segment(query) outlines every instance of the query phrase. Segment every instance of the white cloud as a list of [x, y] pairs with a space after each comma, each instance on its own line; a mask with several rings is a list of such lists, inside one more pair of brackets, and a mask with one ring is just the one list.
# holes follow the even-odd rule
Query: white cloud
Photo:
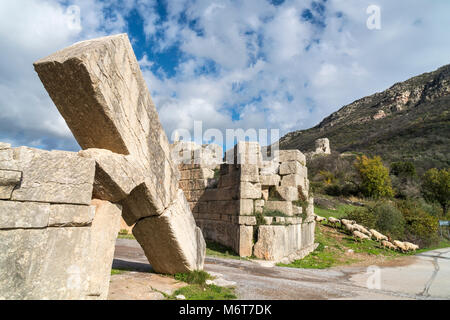
[[[192, 129], [194, 120], [204, 120], [204, 128], [280, 128], [283, 134], [289, 131], [311, 127], [338, 108], [359, 98], [387, 88], [394, 83], [449, 63], [450, 42], [445, 41], [450, 26], [447, 17], [450, 7], [449, 1], [404, 0], [400, 1], [376, 0], [328, 0], [322, 21], [327, 26], [323, 29], [301, 18], [303, 10], [311, 7], [312, 1], [288, 0], [276, 7], [263, 0], [230, 1], [189, 0], [167, 2], [167, 21], [158, 16], [155, 0], [100, 1], [76, 0], [72, 3], [81, 7], [82, 31], [67, 29], [65, 8], [56, 0], [1, 1], [0, 13], [0, 139], [24, 143], [49, 145], [48, 139], [55, 141], [54, 146], [65, 148], [74, 147], [73, 139], [32, 69], [32, 62], [78, 40], [127, 31], [127, 14], [134, 9], [143, 17], [146, 39], [158, 42], [149, 49], [164, 55], [171, 46], [177, 45], [182, 57], [174, 75], [169, 77], [159, 65], [149, 60], [150, 52], [141, 57], [140, 63], [158, 109], [164, 126], [169, 135], [177, 126]], [[377, 32], [366, 29], [366, 7], [375, 3], [381, 7], [382, 29]], [[214, 67], [216, 72], [209, 73], [201, 72], [205, 66]]]

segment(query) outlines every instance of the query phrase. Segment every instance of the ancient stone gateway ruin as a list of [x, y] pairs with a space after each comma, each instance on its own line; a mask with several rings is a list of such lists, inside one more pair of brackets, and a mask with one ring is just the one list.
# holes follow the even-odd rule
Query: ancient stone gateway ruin
[[262, 159], [260, 145], [253, 143], [238, 143], [232, 151], [231, 162], [224, 162], [211, 151], [215, 146], [194, 147], [204, 151], [200, 162], [196, 162], [197, 153], [188, 151], [187, 163], [178, 160], [187, 147], [185, 143], [169, 144], [127, 36], [123, 34], [77, 43], [35, 63], [35, 69], [50, 96], [83, 150], [79, 152], [47, 151], [24, 147], [13, 148], [8, 144], [0, 143], [0, 299], [106, 299], [115, 244], [121, 217], [126, 221], [156, 272], [169, 274], [203, 269], [206, 247], [202, 232], [210, 239], [231, 247], [242, 256], [252, 256], [273, 261], [289, 261], [300, 258], [314, 250], [314, 218], [304, 155], [298, 151], [283, 151], [271, 161]]
[[302, 258], [315, 249], [314, 238], [315, 223], [313, 215], [313, 199], [310, 195], [305, 156], [298, 150], [282, 150], [270, 160], [264, 160], [260, 145], [255, 142], [240, 142], [226, 155], [227, 162], [222, 161], [220, 147], [216, 145], [197, 145], [191, 142], [177, 142], [172, 145], [173, 158], [178, 161], [181, 175], [180, 186], [184, 191], [197, 223], [206, 238], [230, 247], [242, 257], [255, 256], [260, 259], [287, 262]]

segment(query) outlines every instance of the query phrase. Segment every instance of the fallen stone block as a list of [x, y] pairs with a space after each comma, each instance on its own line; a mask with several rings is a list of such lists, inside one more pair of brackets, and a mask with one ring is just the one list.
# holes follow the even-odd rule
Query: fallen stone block
[[203, 269], [203, 265], [206, 249], [206, 245], [203, 238], [201, 230], [197, 227], [188, 205], [181, 190], [178, 191], [179, 198], [160, 215], [152, 217], [143, 218], [138, 221], [133, 229], [133, 234], [136, 238], [143, 248], [148, 260], [156, 272], [167, 273], [171, 274], [180, 273]]
[[279, 261], [300, 249], [301, 249], [301, 236], [300, 225], [279, 226], [275, 225], [271, 225], [269, 226], [259, 226], [258, 235], [258, 240], [254, 246], [254, 255], [258, 258], [273, 261]]

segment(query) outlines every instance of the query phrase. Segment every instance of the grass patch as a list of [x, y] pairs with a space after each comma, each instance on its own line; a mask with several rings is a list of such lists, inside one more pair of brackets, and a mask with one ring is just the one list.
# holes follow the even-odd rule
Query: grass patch
[[205, 285], [206, 280], [211, 279], [212, 279], [211, 275], [210, 275], [206, 272], [202, 270], [197, 270], [187, 273], [179, 273], [175, 274], [174, 278], [179, 281], [189, 283], [187, 284]]
[[242, 258], [237, 254], [230, 248], [218, 243], [212, 241], [206, 240], [206, 255], [216, 257], [228, 259], [244, 260], [248, 260], [246, 258]]
[[111, 275], [116, 275], [121, 274], [127, 270], [117, 269], [111, 269]]
[[315, 214], [326, 218], [333, 217], [337, 218], [341, 218], [345, 217], [348, 213], [354, 210], [361, 207], [359, 207], [352, 205], [344, 204], [341, 204], [337, 205], [336, 210], [326, 209], [315, 206], [314, 210]]
[[167, 299], [171, 300], [175, 300], [177, 295], [181, 295], [185, 296], [186, 300], [227, 300], [236, 299], [234, 292], [235, 288], [221, 287], [217, 286], [213, 284], [207, 285], [205, 280], [214, 279], [211, 275], [204, 271], [194, 271], [187, 273], [181, 273], [175, 274], [174, 278], [179, 281], [184, 282], [189, 284], [189, 285], [179, 289], [174, 292], [171, 296], [167, 296]]
[[237, 298], [234, 292], [235, 288], [221, 287], [214, 285], [201, 286], [199, 285], [189, 285], [175, 291], [172, 296], [168, 297], [169, 300], [176, 300], [176, 295], [182, 295], [186, 297], [186, 300], [232, 300]]
[[121, 229], [118, 234], [118, 238], [121, 239], [130, 239], [135, 240], [135, 237], [130, 233], [126, 230], [125, 229]]

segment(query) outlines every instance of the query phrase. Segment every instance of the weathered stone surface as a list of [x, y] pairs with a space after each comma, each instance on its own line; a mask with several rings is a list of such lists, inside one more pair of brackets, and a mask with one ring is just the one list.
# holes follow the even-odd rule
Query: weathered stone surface
[[20, 184], [21, 178], [22, 175], [20, 171], [2, 170], [0, 168], [0, 199], [5, 200], [10, 199], [14, 188]]
[[268, 201], [269, 197], [269, 189], [262, 189], [262, 196], [263, 200]]
[[142, 183], [146, 176], [143, 168], [133, 156], [117, 154], [105, 149], [90, 149], [77, 152], [81, 157], [94, 159], [96, 163], [95, 178], [93, 192], [93, 197], [96, 198], [112, 202], [119, 202], [129, 195], [134, 188]]
[[273, 261], [279, 261], [293, 252], [301, 249], [301, 226], [297, 224], [298, 225], [280, 226], [275, 225], [265, 226], [260, 226], [258, 233], [258, 240], [254, 247], [254, 255], [258, 258]]
[[254, 201], [250, 199], [242, 199], [237, 201], [239, 204], [239, 214], [242, 215], [252, 215], [254, 212]]
[[273, 174], [275, 175], [261, 175], [260, 177], [260, 181], [262, 186], [277, 186], [281, 183], [280, 182], [281, 179], [279, 175]]
[[302, 164], [305, 165], [306, 163], [306, 159], [305, 155], [298, 150], [280, 150], [279, 153], [279, 160], [280, 162], [297, 161]]
[[240, 257], [248, 257], [252, 256], [253, 250], [253, 228], [255, 227], [241, 225], [239, 229], [239, 249], [238, 253]]
[[262, 162], [262, 157], [261, 148], [258, 142], [239, 141], [234, 148], [226, 152], [226, 162], [230, 164], [243, 164], [260, 165]]
[[6, 143], [2, 142], [0, 142], [0, 150], [9, 149], [11, 148], [11, 144]]
[[[128, 225], [138, 222], [134, 229], [148, 257], [155, 255], [152, 259], [155, 269], [165, 273], [175, 270], [200, 268], [204, 264], [197, 259], [204, 259], [204, 243], [198, 230], [186, 223], [194, 220], [183, 193], [178, 192], [179, 173], [171, 158], [171, 150], [154, 105], [130, 43], [126, 34], [121, 34], [77, 43], [35, 63], [35, 69], [49, 94], [80, 145], [84, 149], [94, 148], [105, 149], [118, 154], [131, 156], [140, 166], [144, 173], [142, 182], [130, 191], [126, 171], [123, 176], [117, 176], [113, 169], [108, 175], [106, 168], [107, 162], [99, 164], [104, 174], [96, 184], [106, 186], [113, 181], [119, 188], [112, 190], [103, 189], [109, 200], [128, 194], [119, 202], [123, 207], [123, 216]], [[162, 230], [171, 232], [160, 237]], [[97, 192], [96, 196], [102, 196], [102, 192]], [[148, 232], [152, 229], [159, 232]], [[140, 181], [132, 181], [131, 185]]]
[[283, 162], [280, 166], [280, 175], [284, 175], [299, 174], [303, 176], [303, 177], [307, 177], [307, 171], [306, 167], [301, 164], [297, 161], [289, 161], [287, 162]]
[[281, 164], [277, 161], [264, 161], [261, 166], [260, 170], [260, 174], [261, 176], [268, 175], [273, 175], [278, 174], [280, 165]]
[[80, 145], [84, 149], [95, 148], [106, 149], [119, 154], [134, 156], [148, 172], [148, 177], [153, 177], [157, 183], [154, 187], [154, 198], [159, 198], [164, 203], [170, 203], [177, 197], [177, 170], [172, 162], [168, 140], [159, 121], [159, 117], [153, 103], [127, 35], [121, 34], [77, 43], [35, 63], [35, 69], [49, 94]]
[[293, 208], [292, 202], [288, 201], [266, 201], [265, 205], [265, 209], [268, 210], [274, 210], [279, 211], [289, 216], [291, 216], [293, 215], [293, 211], [292, 206]]
[[254, 216], [236, 216], [238, 224], [242, 225], [253, 226], [257, 224], [256, 221], [256, 217]]
[[95, 217], [92, 223], [91, 231], [90, 254], [91, 258], [90, 265], [90, 278], [88, 292], [88, 298], [106, 300], [108, 293], [111, 271], [115, 247], [115, 243], [120, 226], [121, 212], [121, 206], [105, 201], [93, 199], [92, 203], [95, 213]]
[[33, 229], [0, 230], [0, 265], [2, 272], [0, 272], [0, 299], [13, 299], [17, 300], [32, 299], [46, 300], [51, 299], [84, 299], [88, 292], [89, 280], [90, 240], [90, 227], [82, 227], [78, 228], [61, 228]]
[[0, 229], [37, 228], [46, 228], [49, 222], [50, 208], [50, 204], [46, 203], [21, 202], [11, 201], [0, 201]]
[[95, 214], [95, 207], [82, 205], [63, 205], [57, 204], [50, 206], [50, 214], [48, 218], [48, 226], [55, 227], [69, 227], [86, 226], [91, 224], [94, 218]]
[[258, 165], [250, 164], [245, 164], [240, 166], [240, 181], [243, 182], [250, 182], [255, 183], [259, 182], [259, 170]]
[[298, 189], [295, 187], [277, 187], [276, 189], [279, 195], [286, 201], [297, 201], [299, 198], [298, 193]]
[[147, 257], [154, 270], [158, 272], [174, 274], [175, 273], [203, 269], [203, 265], [206, 247], [201, 231], [196, 225], [187, 203], [181, 190], [178, 191], [178, 201], [176, 201], [159, 216], [149, 217], [139, 220], [133, 229], [133, 234], [142, 246]]
[[11, 200], [20, 201], [29, 201], [59, 203], [82, 204], [89, 205], [91, 201], [94, 177], [95, 163], [92, 159], [80, 158], [76, 153], [60, 151], [47, 151], [23, 147], [15, 149], [15, 159], [22, 173], [21, 185], [12, 192]]
[[300, 186], [304, 187], [305, 185], [305, 180], [307, 180], [307, 178], [306, 177], [299, 174], [290, 174], [283, 176], [283, 177], [281, 181], [281, 186], [284, 187], [296, 187], [300, 185]]
[[262, 195], [261, 194], [261, 184], [257, 183], [258, 184], [254, 184], [249, 182], [241, 182], [240, 187], [240, 198], [243, 199], [260, 199]]

